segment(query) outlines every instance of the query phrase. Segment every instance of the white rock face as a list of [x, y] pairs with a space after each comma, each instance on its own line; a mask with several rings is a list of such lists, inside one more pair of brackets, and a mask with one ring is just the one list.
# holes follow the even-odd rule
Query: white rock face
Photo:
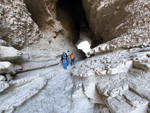
[[[29, 99], [34, 95], [38, 93], [40, 89], [41, 89], [45, 86], [46, 82], [46, 79], [42, 77], [40, 78], [41, 77], [37, 77], [35, 81], [34, 79], [34, 83], [33, 81], [29, 81], [25, 84], [21, 84], [19, 85], [23, 87], [17, 88], [14, 87], [21, 82], [25, 81], [26, 80], [22, 80], [18, 81], [14, 84], [9, 83], [13, 86], [9, 86], [14, 90], [10, 93], [5, 93], [4, 91], [3, 96], [1, 96], [0, 100], [3, 101], [3, 104], [0, 105], [0, 108], [1, 112], [6, 110], [6, 112], [10, 110], [13, 111], [15, 107], [22, 105], [25, 101]], [[33, 87], [28, 87], [28, 86], [32, 86]], [[11, 93], [13, 94], [15, 95], [11, 95]], [[17, 93], [20, 92], [19, 94]]]
[[[11, 63], [11, 62], [15, 63], [13, 62], [21, 58], [22, 54], [22, 52], [12, 47], [2, 46], [0, 46], [0, 57], [1, 55], [0, 60], [1, 60], [0, 65], [0, 74], [1, 74], [5, 75], [7, 80], [10, 81], [13, 77], [10, 75], [15, 75], [17, 71], [18, 72], [23, 68], [19, 65], [17, 65], [13, 66], [15, 65]], [[1, 42], [5, 42], [6, 41], [1, 40]], [[2, 80], [5, 80], [3, 77]], [[6, 44], [1, 44], [4, 45]]]
[[0, 81], [5, 81], [7, 79], [2, 75], [0, 75]]
[[1, 74], [6, 73], [11, 73], [13, 66], [10, 62], [0, 62], [0, 72]]
[[22, 53], [16, 49], [12, 47], [10, 47], [0, 46], [0, 52], [1, 56], [0, 60], [4, 60], [2, 61], [6, 60], [11, 61], [9, 60], [14, 60], [21, 57]]
[[0, 92], [2, 92], [9, 87], [9, 84], [7, 82], [1, 81], [0, 82]]
[[[149, 75], [149, 47], [145, 47], [147, 48], [139, 48], [127, 50], [120, 50], [107, 53], [98, 55], [78, 63], [73, 70], [72, 73], [73, 76], [85, 77], [88, 78], [82, 81], [84, 82], [82, 82], [85, 95], [94, 103], [100, 105], [105, 104], [109, 110], [109, 112], [116, 113], [122, 113], [126, 112], [131, 113], [147, 113], [149, 100], [146, 99], [150, 97], [146, 93], [150, 91], [150, 89], [146, 87], [144, 88], [148, 83], [146, 82], [150, 80]], [[90, 74], [92, 75], [90, 76], [86, 76]]]

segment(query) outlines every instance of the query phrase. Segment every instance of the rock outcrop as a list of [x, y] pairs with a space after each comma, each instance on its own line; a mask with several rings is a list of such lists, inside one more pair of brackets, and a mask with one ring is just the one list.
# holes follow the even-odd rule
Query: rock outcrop
[[6, 41], [5, 43], [5, 41], [1, 39], [0, 54], [0, 69], [1, 79], [0, 81], [7, 81], [5, 80], [9, 81], [12, 80], [13, 77], [11, 76], [13, 76], [18, 72], [22, 70], [22, 66], [14, 64], [14, 62], [22, 57], [22, 52], [12, 47], [9, 47], [7, 43]]
[[24, 5], [23, 0], [17, 0], [13, 1], [5, 0], [1, 0], [0, 3], [0, 21], [1, 19], [0, 25], [1, 33], [0, 37], [6, 41], [7, 41], [7, 43], [14, 46], [18, 48], [22, 48], [23, 46], [28, 45], [34, 43], [40, 38], [42, 37], [42, 35], [39, 30], [38, 26], [34, 23], [30, 16], [32, 15], [27, 11], [25, 4]]
[[[148, 23], [149, 23], [150, 19], [149, 21], [150, 14], [148, 9], [149, 5], [149, 1], [144, 0], [122, 0], [124, 1], [118, 0], [109, 1], [101, 0], [82, 0], [83, 4], [86, 14], [89, 24], [91, 30], [96, 36], [100, 36], [96, 39], [97, 41], [102, 40], [99, 38], [103, 38], [103, 42], [106, 42], [106, 44], [107, 45], [101, 45], [104, 46], [99, 48], [101, 49], [106, 48], [106, 50], [111, 50], [119, 47], [120, 48], [124, 47], [127, 48], [139, 46], [144, 46], [148, 44], [149, 44], [149, 39], [150, 35], [149, 31], [150, 27]], [[111, 42], [107, 42], [108, 41], [109, 41], [112, 40]]]
[[[84, 7], [91, 31], [97, 36], [101, 36], [96, 41], [103, 39], [104, 43], [97, 46], [89, 51], [88, 54], [92, 56], [92, 57], [78, 63], [72, 71], [72, 75], [75, 76], [82, 77], [83, 79], [82, 83], [85, 95], [94, 103], [99, 107], [105, 105], [108, 111], [103, 112], [105, 113], [109, 112], [114, 113], [121, 113], [125, 112], [132, 113], [146, 113], [150, 111], [148, 106], [149, 102], [149, 98], [147, 95], [150, 89], [146, 87], [142, 89], [142, 87], [147, 85], [146, 81], [150, 79], [149, 76], [149, 30], [149, 19], [147, 18], [150, 14], [148, 9], [150, 2], [145, 0], [145, 1], [138, 0], [138, 1], [133, 0], [131, 1], [126, 0], [122, 1], [115, 0], [113, 1], [90, 1], [83, 0]], [[103, 108], [94, 110], [97, 112], [102, 112]]]
[[[77, 0], [69, 2], [64, 0], [1, 0], [0, 3], [0, 81], [0, 107], [0, 113], [21, 113], [26, 112], [27, 108], [29, 113], [37, 112], [44, 113], [95, 113], [146, 113], [150, 112], [149, 104], [150, 100], [150, 86], [149, 84], [150, 78], [149, 74], [150, 70], [150, 19], [150, 13], [149, 11], [150, 1], [146, 0]], [[71, 67], [69, 64], [68, 70], [63, 70], [60, 59], [62, 52], [67, 51], [68, 50], [74, 53], [76, 58], [76, 65]], [[93, 48], [88, 52], [86, 53], [89, 58], [81, 61], [80, 60], [86, 57], [75, 47], [75, 42], [88, 40]]]

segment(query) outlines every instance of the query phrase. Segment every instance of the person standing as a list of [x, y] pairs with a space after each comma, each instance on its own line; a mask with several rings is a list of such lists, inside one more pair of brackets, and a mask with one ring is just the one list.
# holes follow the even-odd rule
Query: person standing
[[70, 53], [69, 49], [66, 53], [68, 57], [67, 58], [68, 66], [70, 62]]
[[67, 61], [68, 57], [66, 53], [64, 51], [61, 57], [61, 60], [63, 64], [64, 69], [67, 69], [68, 62]]
[[71, 66], [74, 65], [75, 65], [75, 57], [73, 53], [72, 52], [70, 56], [71, 62]]
[[67, 69], [67, 64], [68, 66], [67, 61], [66, 59], [63, 59], [63, 65], [64, 69], [68, 70]]

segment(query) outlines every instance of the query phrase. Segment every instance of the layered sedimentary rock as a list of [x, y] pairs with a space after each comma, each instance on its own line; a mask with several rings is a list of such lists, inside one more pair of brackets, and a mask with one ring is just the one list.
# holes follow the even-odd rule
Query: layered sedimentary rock
[[[99, 41], [102, 37], [104, 43], [105, 41], [106, 43], [105, 45], [101, 45], [99, 49], [103, 48], [99, 51], [103, 51], [103, 49], [105, 49], [111, 50], [117, 48], [128, 48], [138, 46], [144, 46], [148, 44], [149, 44], [149, 39], [150, 35], [149, 30], [150, 29], [149, 22], [150, 22], [149, 18], [150, 14], [148, 9], [149, 5], [149, 1], [143, 0], [145, 1], [140, 0], [134, 1], [136, 0], [122, 0], [124, 1], [116, 0], [111, 1], [99, 0], [92, 0], [86, 1], [88, 0], [82, 0], [91, 31], [97, 36], [100, 36], [95, 40]], [[113, 40], [110, 42], [108, 41]]]
[[[149, 81], [149, 39], [149, 18], [148, 20], [150, 14], [148, 9], [150, 2], [145, 0], [146, 1], [137, 0], [139, 1], [126, 1], [128, 0], [120, 1], [89, 1], [83, 0], [83, 2], [91, 30], [96, 34], [94, 35], [100, 35], [103, 39], [105, 43], [101, 44], [94, 48], [89, 51], [88, 55], [96, 55], [77, 64], [72, 72], [72, 75], [82, 77], [84, 81], [82, 82], [83, 86], [85, 95], [94, 103], [98, 106], [106, 105], [107, 107], [99, 109], [94, 109], [98, 112], [102, 112], [104, 108], [108, 108], [106, 109], [109, 110], [104, 112], [119, 113], [127, 112], [130, 113], [146, 113], [150, 111], [148, 106], [149, 100], [149, 96], [146, 95], [150, 90], [147, 86], [147, 81]], [[98, 94], [101, 98], [97, 99]], [[94, 100], [99, 100], [98, 102]], [[145, 86], [145, 88], [141, 87]], [[95, 94], [92, 96], [90, 95]], [[92, 17], [95, 16], [95, 18]]]
[[[149, 112], [150, 90], [149, 86], [150, 56], [149, 50], [150, 36], [149, 29], [150, 31], [150, 14], [149, 10], [150, 2], [147, 0], [86, 0], [79, 1], [74, 1], [75, 5], [65, 1], [53, 0], [0, 0], [0, 75], [0, 100], [2, 103], [0, 106], [0, 112], [9, 112], [22, 113], [27, 111], [30, 113], [36, 112], [45, 113], [95, 113], [145, 113]], [[92, 44], [93, 48], [87, 53], [88, 58], [77, 63], [72, 68], [69, 63], [68, 70], [63, 69], [60, 59], [62, 52], [69, 50], [75, 53], [76, 61], [80, 60], [84, 57], [76, 48], [74, 42], [87, 39]], [[86, 15], [86, 20], [83, 14], [84, 10]], [[71, 9], [73, 5], [76, 9]], [[77, 16], [82, 15], [81, 18]], [[78, 4], [79, 6], [74, 6]]]
[[[72, 43], [72, 40], [68, 38], [67, 30], [65, 31], [60, 22], [56, 20], [56, 1], [41, 1], [17, 0], [13, 1], [7, 0], [2, 0], [0, 3], [0, 17], [1, 21], [0, 24], [0, 46], [1, 44], [0, 51], [1, 58], [0, 67], [0, 71], [1, 75], [0, 80], [0, 90], [1, 94], [0, 99], [3, 103], [0, 107], [0, 112], [14, 112], [14, 109], [20, 106], [43, 89], [46, 85], [49, 82], [47, 81], [52, 79], [54, 75], [61, 75], [58, 73], [62, 67], [61, 68], [60, 60], [62, 52], [68, 50], [73, 51], [76, 55], [80, 54], [76, 48]], [[52, 68], [58, 64], [58, 69]], [[77, 59], [82, 59], [78, 57]], [[36, 4], [34, 3], [39, 2]]]
[[[84, 92], [87, 97], [90, 98], [91, 102], [92, 102], [100, 106], [105, 105], [109, 108], [109, 112], [116, 113], [124, 113], [122, 112], [134, 113], [138, 112], [139, 113], [147, 113], [149, 100], [149, 96], [147, 94], [150, 90], [147, 86], [148, 81], [150, 80], [149, 75], [149, 55], [148, 57], [149, 51], [149, 47], [143, 49], [136, 48], [136, 49], [125, 50], [121, 50], [104, 54], [95, 56], [95, 57], [87, 59], [77, 64], [73, 70], [72, 73], [73, 76], [77, 76], [82, 77], [84, 81], [80, 84], [83, 84]], [[145, 86], [144, 88], [142, 87]], [[100, 98], [97, 97], [102, 97]]]
[[0, 25], [1, 33], [0, 37], [6, 41], [7, 41], [7, 43], [14, 46], [18, 48], [22, 48], [23, 46], [28, 45], [35, 42], [36, 41], [43, 36], [38, 32], [40, 32], [38, 27], [32, 20], [30, 16], [32, 15], [27, 11], [25, 4], [23, 4], [23, 0], [17, 1], [11, 1], [1, 0], [0, 3], [0, 21], [1, 19]]

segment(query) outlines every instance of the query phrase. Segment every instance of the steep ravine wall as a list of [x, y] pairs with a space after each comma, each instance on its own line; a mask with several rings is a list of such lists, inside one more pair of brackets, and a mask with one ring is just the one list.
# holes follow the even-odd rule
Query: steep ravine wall
[[[147, 42], [147, 40], [150, 36], [149, 29], [150, 27], [148, 23], [149, 23], [149, 16], [150, 16], [148, 8], [149, 6], [149, 1], [143, 0], [136, 0], [138, 1], [132, 0], [107, 0], [109, 1], [103, 0], [82, 0], [83, 2], [83, 4], [86, 14], [89, 24], [91, 31], [97, 36], [101, 36], [96, 38], [98, 38], [102, 37], [103, 38], [103, 42], [106, 42], [116, 38], [123, 41], [123, 44], [120, 40], [118, 43], [122, 44], [120, 46], [120, 47], [129, 46], [133, 45], [137, 43], [142, 43], [139, 41], [143, 41], [145, 38], [145, 42]], [[115, 40], [113, 41], [114, 45], [118, 45], [117, 43], [118, 39], [116, 42]], [[94, 39], [98, 41], [100, 39]], [[128, 42], [125, 41], [129, 40], [128, 41]], [[132, 43], [131, 45], [129, 44]]]
[[[18, 107], [22, 105], [42, 90], [53, 77], [60, 74], [63, 69], [61, 65], [61, 60], [60, 60], [62, 52], [68, 50], [72, 52], [77, 56], [76, 61], [82, 59], [82, 52], [78, 51], [74, 44], [72, 43], [72, 39], [69, 39], [68, 35], [68, 31], [65, 31], [60, 22], [56, 18], [56, 1], [51, 1], [41, 0], [37, 1], [19, 0], [1, 0], [0, 3], [0, 46], [0, 57], [1, 55], [0, 62], [0, 92], [1, 94], [0, 99], [3, 103], [0, 107], [0, 112], [7, 112], [12, 113]], [[59, 68], [54, 69], [55, 65]], [[64, 85], [66, 83], [62, 82]]]
[[78, 63], [73, 70], [72, 73], [73, 76], [77, 76], [84, 79], [81, 83], [83, 86], [83, 92], [89, 99], [93, 103], [95, 103], [96, 107], [94, 112], [99, 113], [99, 112], [108, 113], [149, 113], [149, 98], [148, 94], [150, 90], [147, 86], [150, 79], [149, 76], [150, 69], [149, 66], [150, 65], [149, 58], [150, 37], [149, 31], [150, 27], [149, 24], [150, 20], [149, 17], [150, 15], [149, 10], [150, 2], [146, 0], [134, 0], [130, 1], [126, 0], [116, 0], [112, 1], [98, 0], [83, 0], [83, 2], [86, 13], [91, 31], [95, 33], [95, 35], [100, 35], [104, 40], [103, 44], [99, 44], [98, 46], [94, 48], [89, 51], [88, 55], [92, 55], [92, 57]]

